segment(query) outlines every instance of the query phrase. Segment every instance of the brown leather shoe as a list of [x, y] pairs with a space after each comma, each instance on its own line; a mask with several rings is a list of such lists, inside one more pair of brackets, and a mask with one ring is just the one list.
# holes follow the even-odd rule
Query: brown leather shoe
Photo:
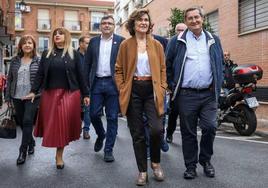
[[83, 131], [83, 139], [90, 139], [90, 136], [88, 131]]
[[159, 163], [158, 164], [154, 163], [156, 164], [151, 163], [151, 167], [153, 170], [153, 172], [155, 180], [159, 181], [163, 181], [164, 179], [164, 174], [162, 169]]
[[136, 185], [139, 186], [143, 186], [147, 184], [148, 180], [148, 176], [146, 172], [140, 172], [136, 181]]

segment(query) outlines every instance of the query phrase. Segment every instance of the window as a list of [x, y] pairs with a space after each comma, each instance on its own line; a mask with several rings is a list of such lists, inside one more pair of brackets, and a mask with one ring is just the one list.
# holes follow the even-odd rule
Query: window
[[72, 45], [72, 46], [74, 49], [78, 49], [79, 45], [79, 39], [77, 38], [73, 38], [71, 39], [72, 43], [71, 41]]
[[73, 31], [80, 31], [81, 29], [80, 27], [80, 23], [78, 19], [78, 11], [64, 11], [64, 27], [65, 27], [70, 30]]
[[261, 28], [266, 27], [268, 26], [268, 1], [266, 0], [239, 0], [239, 33], [241, 33]]
[[47, 9], [38, 9], [38, 29], [43, 30], [50, 30], [50, 23], [49, 14], [49, 10]]
[[15, 28], [18, 29], [23, 29], [24, 27], [23, 26], [22, 17], [22, 13], [20, 12], [16, 12], [15, 15]]
[[206, 18], [212, 29], [214, 33], [214, 34], [218, 35], [219, 34], [218, 25], [219, 16], [218, 11], [215, 11], [206, 15]]
[[45, 50], [47, 50], [49, 47], [49, 37], [39, 37], [39, 41], [38, 52], [41, 53]]
[[91, 31], [95, 32], [99, 32], [100, 31], [99, 28], [101, 20], [101, 19], [104, 15], [104, 13], [102, 12], [91, 12], [91, 23], [90, 25]]

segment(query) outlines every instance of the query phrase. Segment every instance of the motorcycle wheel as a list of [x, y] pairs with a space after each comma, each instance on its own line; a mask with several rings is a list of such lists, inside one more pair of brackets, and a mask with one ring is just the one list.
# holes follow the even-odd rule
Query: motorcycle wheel
[[234, 123], [234, 127], [240, 135], [245, 136], [249, 136], [255, 132], [257, 125], [257, 120], [256, 115], [254, 111], [244, 104], [239, 104], [241, 105], [235, 106], [236, 110], [240, 112], [240, 115], [239, 115], [243, 123], [242, 124], [238, 124]]

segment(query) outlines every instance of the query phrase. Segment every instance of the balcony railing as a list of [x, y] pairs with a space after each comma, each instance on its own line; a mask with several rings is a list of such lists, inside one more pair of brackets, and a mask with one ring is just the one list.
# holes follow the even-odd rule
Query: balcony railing
[[51, 20], [49, 19], [38, 19], [37, 22], [37, 29], [40, 30], [50, 30], [51, 28]]
[[63, 27], [64, 27], [69, 30], [72, 31], [81, 31], [82, 29], [81, 25], [82, 25], [80, 21], [65, 20], [63, 22]]
[[89, 22], [90, 33], [91, 32], [101, 32], [100, 29], [100, 22]]

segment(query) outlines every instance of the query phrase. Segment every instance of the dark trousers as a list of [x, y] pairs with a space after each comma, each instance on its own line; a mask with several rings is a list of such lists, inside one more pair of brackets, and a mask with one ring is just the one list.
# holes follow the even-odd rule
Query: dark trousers
[[20, 151], [26, 151], [29, 145], [35, 145], [35, 142], [32, 134], [33, 130], [33, 128], [36, 112], [39, 103], [39, 99], [35, 99], [33, 103], [29, 100], [27, 100], [13, 99], [13, 102], [15, 110], [17, 120], [22, 129], [22, 139], [20, 149]]
[[167, 135], [173, 135], [174, 131], [175, 132], [177, 124], [177, 119], [179, 114], [178, 110], [179, 109], [174, 107], [174, 103], [175, 102], [171, 101], [172, 96], [170, 96], [170, 100], [169, 105], [170, 103], [169, 111], [168, 120], [168, 124], [166, 132], [167, 132]]
[[[91, 122], [99, 138], [104, 138], [106, 134], [106, 140], [104, 150], [104, 152], [112, 152], [115, 142], [117, 133], [118, 125], [119, 102], [118, 99], [118, 92], [112, 77], [104, 78], [96, 78], [92, 88], [91, 97], [90, 110], [90, 114]], [[107, 130], [105, 135], [105, 130], [102, 123], [101, 116], [103, 115], [102, 111], [103, 107], [105, 107], [105, 111], [107, 122]]]
[[210, 160], [213, 153], [213, 144], [216, 132], [216, 116], [217, 106], [214, 93], [208, 89], [209, 90], [201, 91], [186, 90], [182, 89], [179, 94], [174, 101], [176, 106], [179, 110], [180, 120], [180, 124], [182, 139], [182, 146], [184, 159], [186, 168], [195, 168], [198, 161], [198, 150], [197, 129], [198, 124], [202, 131], [202, 134], [200, 144], [199, 163], [201, 164]]
[[128, 127], [129, 127], [132, 138], [135, 156], [139, 171], [142, 172], [147, 172], [147, 157], [146, 140], [144, 122], [143, 117], [143, 113], [146, 113], [148, 120], [148, 126], [150, 141], [150, 152], [151, 162], [160, 163], [160, 137], [163, 130], [162, 117], [158, 116], [156, 108], [154, 101], [152, 81], [133, 81], [132, 91], [127, 113], [126, 112], [127, 117]]

